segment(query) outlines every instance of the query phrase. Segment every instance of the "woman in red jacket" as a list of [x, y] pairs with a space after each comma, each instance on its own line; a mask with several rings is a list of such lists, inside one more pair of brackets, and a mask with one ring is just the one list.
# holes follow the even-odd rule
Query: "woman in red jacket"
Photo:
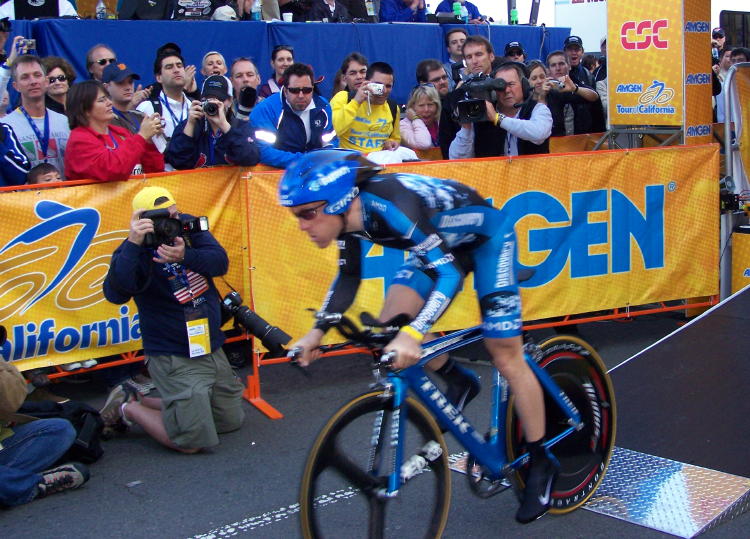
[[111, 99], [100, 81], [88, 80], [72, 86], [67, 95], [66, 112], [71, 130], [65, 153], [65, 172], [68, 180], [79, 179], [92, 179], [100, 181], [126, 180], [133, 175], [152, 172], [160, 172], [164, 170], [164, 158], [151, 141], [152, 137], [162, 133], [161, 119], [157, 113], [143, 119], [138, 133], [134, 135], [125, 129], [109, 124], [114, 116]]

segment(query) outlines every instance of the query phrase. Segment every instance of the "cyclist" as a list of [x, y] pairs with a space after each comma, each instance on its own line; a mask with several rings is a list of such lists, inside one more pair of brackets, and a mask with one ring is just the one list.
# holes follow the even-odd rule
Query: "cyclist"
[[[401, 369], [414, 365], [421, 356], [421, 341], [458, 292], [465, 273], [473, 271], [482, 314], [484, 341], [496, 367], [508, 381], [516, 397], [517, 412], [520, 418], [531, 459], [524, 495], [515, 519], [523, 523], [531, 522], [547, 511], [558, 465], [556, 460], [543, 446], [545, 423], [542, 389], [523, 357], [520, 300], [515, 274], [515, 234], [511, 224], [473, 189], [455, 181], [405, 173], [378, 173], [383, 169], [352, 150], [320, 150], [306, 154], [286, 170], [279, 185], [280, 204], [289, 208], [311, 240], [322, 249], [337, 239], [340, 251], [339, 272], [320, 310], [343, 313], [353, 301], [361, 279], [361, 238], [383, 246], [409, 251], [409, 255], [388, 288], [380, 320], [385, 321], [403, 312], [412, 319], [383, 350], [397, 352], [392, 368]], [[479, 385], [475, 375], [445, 355], [432, 361], [431, 367], [448, 383], [446, 395], [459, 410], [479, 392]], [[303, 350], [298, 362], [304, 367], [319, 357], [321, 341], [328, 327], [319, 321], [295, 346]]]

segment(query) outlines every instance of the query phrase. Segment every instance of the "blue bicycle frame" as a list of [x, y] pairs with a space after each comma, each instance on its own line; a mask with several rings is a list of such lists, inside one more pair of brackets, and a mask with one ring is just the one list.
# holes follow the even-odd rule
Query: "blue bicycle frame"
[[[506, 467], [517, 469], [525, 463], [529, 456], [526, 452], [508, 464], [504, 433], [509, 401], [509, 384], [495, 369], [492, 397], [491, 420], [488, 439], [476, 430], [462, 414], [453, 406], [425, 373], [423, 369], [425, 364], [440, 355], [483, 339], [480, 325], [451, 333], [423, 345], [424, 353], [419, 362], [413, 366], [397, 372], [390, 372], [383, 383], [393, 393], [394, 414], [401, 414], [394, 423], [390, 444], [396, 448], [393, 468], [388, 480], [388, 496], [394, 496], [402, 483], [400, 472], [403, 456], [402, 440], [405, 434], [407, 409], [404, 405], [408, 389], [412, 390], [423, 404], [429, 409], [440, 425], [450, 430], [462, 446], [489, 472], [487, 476], [492, 480], [500, 479]], [[524, 354], [525, 359], [539, 381], [544, 391], [549, 394], [568, 418], [568, 428], [546, 442], [544, 447], [550, 447], [582, 427], [580, 413], [547, 372], [537, 365], [528, 354]]]

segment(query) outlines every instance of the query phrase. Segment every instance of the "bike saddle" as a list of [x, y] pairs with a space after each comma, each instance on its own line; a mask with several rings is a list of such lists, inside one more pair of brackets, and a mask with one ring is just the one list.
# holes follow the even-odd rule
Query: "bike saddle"
[[387, 328], [392, 327], [399, 328], [406, 325], [411, 321], [411, 317], [404, 313], [399, 314], [384, 322], [380, 322], [368, 312], [362, 312], [360, 315], [360, 320], [363, 325], [374, 328]]

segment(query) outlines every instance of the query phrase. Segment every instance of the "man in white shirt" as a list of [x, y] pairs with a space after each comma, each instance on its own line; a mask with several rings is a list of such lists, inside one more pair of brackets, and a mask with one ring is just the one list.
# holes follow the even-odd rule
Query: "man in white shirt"
[[464, 123], [450, 146], [449, 159], [496, 156], [510, 156], [549, 153], [549, 145], [548, 141], [552, 128], [552, 116], [548, 107], [529, 98], [530, 89], [526, 80], [523, 66], [515, 62], [508, 62], [499, 66], [494, 74], [494, 78], [505, 80], [505, 89], [497, 92], [496, 104], [485, 101], [487, 121], [472, 123]]
[[64, 155], [70, 131], [67, 117], [45, 107], [45, 96], [48, 83], [45, 70], [37, 56], [23, 55], [15, 59], [11, 68], [11, 74], [14, 89], [21, 95], [21, 105], [11, 113], [3, 118], [2, 122], [11, 126], [30, 162], [32, 168], [41, 163], [49, 163], [56, 167], [64, 178]]
[[169, 141], [176, 126], [187, 118], [190, 108], [190, 101], [185, 94], [185, 88], [188, 81], [182, 56], [173, 50], [169, 50], [158, 56], [154, 65], [154, 72], [157, 82], [161, 84], [162, 90], [158, 95], [151, 95], [148, 100], [143, 102], [135, 109], [149, 116], [156, 112], [160, 114], [165, 122], [164, 135]]

